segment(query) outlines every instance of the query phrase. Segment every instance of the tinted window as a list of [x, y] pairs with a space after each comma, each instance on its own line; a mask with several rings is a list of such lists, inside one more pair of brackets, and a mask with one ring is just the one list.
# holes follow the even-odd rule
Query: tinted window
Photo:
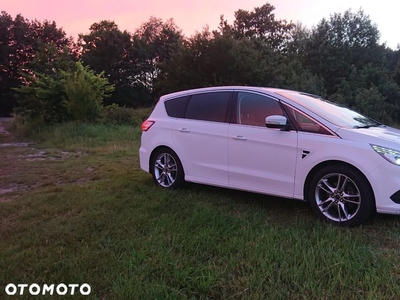
[[326, 100], [309, 95], [296, 92], [282, 91], [276, 92], [285, 97], [290, 99], [312, 111], [321, 117], [330, 122], [338, 126], [357, 128], [365, 126], [377, 126], [380, 124], [375, 121], [352, 110], [348, 108], [335, 103], [330, 102]]
[[180, 118], [184, 118], [185, 114], [186, 107], [190, 96], [186, 96], [182, 97], [166, 101], [165, 102], [165, 106], [168, 116], [173, 117]]
[[237, 113], [238, 111], [238, 124], [257, 126], [261, 126], [265, 127], [265, 118], [272, 115], [284, 115], [279, 102], [275, 100], [262, 95], [250, 93], [243, 92], [239, 92], [237, 102], [238, 108]]
[[205, 93], [193, 95], [192, 96], [187, 106], [186, 113], [185, 117], [189, 119], [202, 120], [220, 122], [225, 122], [225, 118], [227, 110], [228, 103], [230, 92], [215, 92], [213, 93]]
[[323, 134], [331, 135], [328, 130], [327, 130], [318, 123], [306, 115], [296, 110], [286, 106], [285, 107], [290, 115], [291, 115], [292, 119], [299, 131], [309, 132]]

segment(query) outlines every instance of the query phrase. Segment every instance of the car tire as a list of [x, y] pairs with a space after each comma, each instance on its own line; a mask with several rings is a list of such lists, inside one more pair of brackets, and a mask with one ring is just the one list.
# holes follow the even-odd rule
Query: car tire
[[359, 171], [349, 166], [343, 165], [330, 165], [324, 167], [315, 174], [310, 182], [308, 192], [308, 199], [311, 207], [315, 214], [321, 219], [343, 227], [351, 227], [361, 225], [371, 217], [375, 209], [375, 198], [371, 186], [363, 174]]
[[168, 148], [163, 148], [158, 150], [153, 157], [151, 164], [151, 171], [153, 179], [156, 185], [168, 189], [173, 189], [178, 188], [182, 186], [184, 182], [184, 173], [183, 168], [181, 162], [179, 158], [174, 151]]

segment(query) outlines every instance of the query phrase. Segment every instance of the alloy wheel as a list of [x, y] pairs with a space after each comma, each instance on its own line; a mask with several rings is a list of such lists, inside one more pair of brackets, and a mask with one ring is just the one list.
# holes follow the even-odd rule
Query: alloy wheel
[[315, 199], [318, 208], [325, 217], [335, 222], [343, 222], [351, 220], [353, 217], [357, 215], [361, 205], [361, 194], [359, 188], [351, 178], [341, 173], [331, 173], [326, 175], [318, 181], [315, 191]]
[[178, 169], [177, 164], [174, 158], [171, 154], [167, 153], [161, 153], [156, 159], [154, 165], [154, 172], [155, 178], [157, 182], [160, 186], [168, 188], [172, 186], [176, 180], [178, 175]]

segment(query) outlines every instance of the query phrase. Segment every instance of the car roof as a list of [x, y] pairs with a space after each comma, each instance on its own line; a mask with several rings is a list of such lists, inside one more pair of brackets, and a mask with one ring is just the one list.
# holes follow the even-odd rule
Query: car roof
[[286, 89], [270, 87], [241, 86], [215, 86], [213, 87], [209, 87], [185, 90], [173, 93], [167, 94], [163, 96], [159, 99], [159, 102], [163, 102], [177, 98], [190, 95], [209, 92], [222, 91], [246, 91], [257, 92], [276, 98], [293, 107], [301, 111], [317, 120], [328, 127], [331, 131], [335, 132], [338, 128], [338, 126], [325, 120], [314, 111], [310, 105], [305, 105], [300, 97], [296, 97], [293, 95], [305, 95], [314, 98], [318, 99], [322, 99], [320, 96], [311, 94], [304, 92]]
[[300, 93], [297, 91], [289, 90], [277, 88], [267, 87], [244, 86], [216, 86], [212, 87], [208, 87], [193, 89], [185, 90], [164, 95], [159, 100], [167, 100], [173, 98], [199, 93], [219, 91], [229, 90], [230, 91], [234, 90], [245, 91], [251, 91], [264, 93], [269, 94], [280, 94], [284, 92], [286, 93], [291, 92], [296, 93]]

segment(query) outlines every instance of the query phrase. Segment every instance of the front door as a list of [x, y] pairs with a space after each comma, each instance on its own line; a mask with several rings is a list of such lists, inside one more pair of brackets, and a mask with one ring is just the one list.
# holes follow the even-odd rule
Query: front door
[[239, 92], [237, 95], [236, 107], [235, 111], [236, 117], [236, 122], [229, 125], [228, 136], [228, 157], [229, 183], [230, 187], [257, 192], [278, 195], [286, 197], [293, 197], [294, 189], [294, 183], [297, 155], [297, 142], [298, 136], [297, 131], [293, 130], [283, 131], [279, 129], [270, 129], [265, 126], [265, 117], [272, 115], [285, 115], [278, 100], [269, 97], [261, 94], [249, 92]]

